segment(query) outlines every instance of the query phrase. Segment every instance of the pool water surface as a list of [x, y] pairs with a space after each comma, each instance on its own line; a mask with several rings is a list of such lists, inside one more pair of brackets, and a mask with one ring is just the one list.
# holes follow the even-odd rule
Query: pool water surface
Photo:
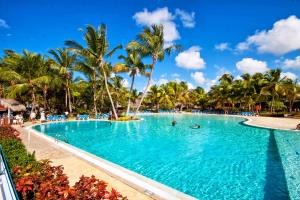
[[[67, 139], [69, 144], [150, 178], [199, 199], [286, 199], [300, 199], [300, 136], [299, 132], [268, 129], [248, 126], [243, 124], [244, 119], [239, 117], [208, 115], [197, 115], [183, 114], [165, 115], [144, 115], [142, 121], [125, 122], [86, 121], [53, 123], [38, 125], [32, 128], [36, 130], [61, 140]], [[172, 119], [177, 120], [177, 126], [171, 126]], [[197, 129], [191, 128], [195, 124], [200, 124], [201, 128]]]

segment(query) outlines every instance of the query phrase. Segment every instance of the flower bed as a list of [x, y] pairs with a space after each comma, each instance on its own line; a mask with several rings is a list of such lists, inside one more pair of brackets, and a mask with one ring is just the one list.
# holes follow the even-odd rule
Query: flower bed
[[0, 143], [2, 146], [10, 168], [20, 199], [33, 200], [46, 200], [50, 199], [67, 200], [77, 200], [81, 199], [88, 200], [95, 200], [99, 199], [108, 200], [123, 200], [128, 199], [120, 194], [114, 189], [110, 190], [107, 189], [107, 183], [94, 177], [86, 177], [82, 175], [79, 180], [74, 186], [70, 186], [68, 178], [63, 171], [63, 166], [52, 166], [48, 160], [38, 161], [35, 158], [34, 154], [28, 154], [24, 145], [18, 137], [19, 133], [15, 129], [5, 126], [7, 127], [0, 127]]

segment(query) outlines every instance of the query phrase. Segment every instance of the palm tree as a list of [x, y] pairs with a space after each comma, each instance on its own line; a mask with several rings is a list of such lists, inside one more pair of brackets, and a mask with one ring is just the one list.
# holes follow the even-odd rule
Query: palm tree
[[252, 107], [253, 104], [255, 104], [255, 98], [254, 100], [256, 93], [255, 84], [254, 80], [250, 74], [246, 73], [241, 76], [243, 80], [242, 83], [243, 88], [242, 93], [243, 93], [243, 97], [245, 101], [248, 105], [248, 110], [250, 111]]
[[78, 61], [76, 66], [74, 68], [75, 71], [79, 71], [85, 74], [92, 85], [93, 97], [93, 110], [95, 114], [96, 117], [97, 113], [97, 80], [100, 79], [101, 79], [97, 64], [97, 61], [95, 57], [93, 56], [85, 55], [87, 56], [82, 56], [82, 58]]
[[149, 90], [147, 96], [147, 97], [153, 106], [154, 104], [156, 108], [156, 110], [160, 110], [158, 109], [160, 108], [159, 101], [161, 94], [160, 88], [156, 85], [152, 85]]
[[49, 50], [49, 52], [53, 57], [53, 67], [57, 67], [59, 73], [65, 81], [64, 85], [65, 87], [65, 104], [66, 108], [68, 108], [70, 113], [72, 113], [72, 108], [71, 97], [70, 86], [72, 79], [72, 72], [74, 65], [76, 61], [76, 55], [71, 53], [69, 50], [64, 48], [64, 49], [57, 48], [56, 50], [53, 49]]
[[146, 66], [147, 65], [144, 65], [142, 61], [142, 57], [138, 49], [130, 48], [126, 48], [127, 56], [119, 56], [119, 59], [123, 59], [124, 63], [117, 63], [114, 67], [113, 71], [117, 73], [124, 72], [128, 72], [130, 77], [131, 77], [131, 81], [128, 101], [126, 114], [127, 116], [130, 111], [131, 101], [131, 95], [133, 88], [136, 74], [145, 74]]
[[265, 85], [266, 86], [262, 87], [261, 92], [263, 95], [270, 95], [271, 97], [271, 101], [270, 112], [273, 113], [273, 108], [275, 100], [280, 94], [284, 92], [284, 88], [283, 85], [285, 77], [283, 78], [281, 78], [281, 70], [279, 69], [272, 69], [274, 70], [269, 70], [264, 76]]
[[143, 93], [140, 101], [137, 106], [135, 114], [138, 112], [141, 105], [150, 86], [152, 80], [152, 76], [155, 65], [158, 61], [162, 61], [164, 58], [166, 52], [169, 56], [173, 50], [178, 49], [181, 47], [178, 45], [172, 45], [166, 48], [165, 46], [163, 25], [151, 25], [153, 26], [144, 28], [143, 32], [141, 33], [137, 36], [138, 40], [139, 41], [133, 41], [129, 43], [128, 48], [132, 48], [139, 49], [139, 50], [143, 56], [150, 56], [152, 60], [152, 62], [148, 76], [148, 80], [147, 85]]
[[89, 25], [86, 28], [86, 32], [84, 36], [84, 39], [86, 43], [87, 47], [85, 48], [81, 45], [75, 41], [71, 40], [66, 41], [65, 44], [68, 46], [78, 54], [82, 56], [90, 57], [94, 57], [98, 66], [101, 69], [106, 89], [112, 108], [115, 119], [119, 119], [118, 118], [112, 97], [109, 89], [107, 77], [107, 72], [106, 74], [105, 67], [106, 63], [105, 58], [109, 57], [118, 49], [122, 48], [122, 46], [118, 45], [114, 48], [112, 50], [108, 50], [109, 46], [109, 45], [106, 34], [106, 26], [103, 24], [96, 30], [93, 26]]
[[232, 105], [233, 108], [234, 106], [233, 101], [232, 97], [233, 99], [233, 76], [230, 74], [223, 74], [219, 80], [220, 81], [219, 88], [221, 93], [222, 103], [222, 107], [224, 107], [224, 104], [227, 103]]
[[35, 80], [36, 86], [42, 90], [44, 103], [43, 102], [43, 107], [46, 111], [48, 108], [47, 97], [49, 88], [51, 87], [52, 88], [58, 87], [61, 85], [62, 81], [61, 77], [60, 79], [57, 72], [51, 68], [52, 60], [50, 59], [46, 59], [42, 58], [40, 64], [41, 64], [38, 71], [38, 76]]
[[173, 97], [175, 93], [172, 87], [168, 84], [164, 84], [159, 87], [160, 93], [159, 103], [164, 105], [164, 108], [173, 108], [175, 106], [173, 101]]
[[288, 78], [287, 78], [283, 80], [283, 85], [285, 93], [285, 95], [287, 98], [289, 102], [289, 112], [293, 112], [292, 111], [293, 106], [298, 94], [299, 94], [300, 90], [300, 89], [297, 83], [297, 80], [294, 81]]
[[5, 69], [0, 71], [1, 79], [10, 83], [9, 91], [8, 96], [14, 98], [28, 92], [30, 93], [32, 101], [32, 110], [35, 110], [37, 104], [37, 100], [36, 95], [38, 88], [38, 84], [42, 79], [46, 80], [45, 74], [41, 73], [41, 68], [44, 67], [45, 62], [44, 57], [39, 54], [28, 52], [27, 50], [23, 50], [22, 54], [19, 54], [13, 51], [8, 50], [4, 52], [6, 56], [3, 60], [4, 66], [6, 66]]

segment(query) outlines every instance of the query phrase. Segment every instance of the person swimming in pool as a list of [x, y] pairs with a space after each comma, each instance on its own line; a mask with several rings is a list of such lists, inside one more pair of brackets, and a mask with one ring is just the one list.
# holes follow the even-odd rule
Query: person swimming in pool
[[172, 126], [175, 126], [177, 124], [176, 120], [173, 120], [172, 122]]
[[190, 127], [193, 129], [199, 129], [200, 127], [200, 125], [198, 124], [194, 124], [194, 125]]

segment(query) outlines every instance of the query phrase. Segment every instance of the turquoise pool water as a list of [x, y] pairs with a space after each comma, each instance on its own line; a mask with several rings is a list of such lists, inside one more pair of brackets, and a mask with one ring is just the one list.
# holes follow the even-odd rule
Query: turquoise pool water
[[[300, 133], [259, 128], [247, 126], [242, 124], [243, 119], [238, 117], [207, 115], [155, 115], [143, 116], [144, 120], [135, 122], [116, 122], [111, 124], [107, 122], [97, 121], [88, 121], [56, 123], [35, 126], [34, 129], [59, 139], [64, 139], [55, 135], [58, 133], [67, 137], [70, 144], [150, 178], [190, 195], [200, 199], [263, 199], [267, 200], [292, 199], [300, 199]], [[190, 126], [199, 122], [201, 129], [191, 129]], [[170, 125], [174, 116], [178, 123], [175, 127]]]

